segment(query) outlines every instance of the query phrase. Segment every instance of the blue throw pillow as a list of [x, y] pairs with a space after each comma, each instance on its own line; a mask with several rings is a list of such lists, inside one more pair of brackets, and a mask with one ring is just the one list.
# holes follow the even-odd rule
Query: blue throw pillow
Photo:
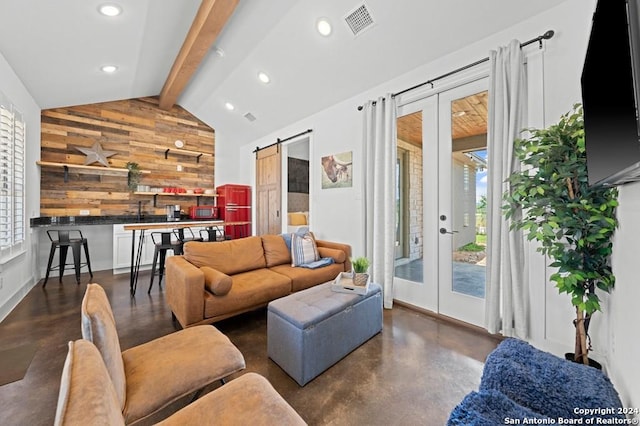
[[284, 240], [286, 245], [289, 252], [291, 251], [291, 242], [292, 234], [290, 233], [283, 233], [282, 236]]
[[314, 262], [320, 259], [314, 238], [310, 233], [308, 233], [302, 236], [294, 233], [291, 240], [291, 248], [292, 266], [294, 267]]
[[[283, 233], [282, 236], [284, 240], [288, 250], [291, 251], [291, 245], [292, 233]], [[302, 236], [309, 232], [308, 228], [307, 227], [303, 227], [296, 230], [295, 234]]]

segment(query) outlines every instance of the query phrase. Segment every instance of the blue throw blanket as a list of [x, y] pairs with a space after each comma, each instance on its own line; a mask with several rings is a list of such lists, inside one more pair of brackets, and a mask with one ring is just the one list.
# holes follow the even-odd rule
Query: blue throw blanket
[[591, 418], [595, 415], [582, 412], [573, 412], [576, 408], [584, 410], [610, 408], [610, 411], [598, 412], [597, 417], [604, 419], [624, 418], [617, 410], [622, 404], [616, 391], [609, 379], [600, 370], [577, 363], [567, 361], [552, 354], [540, 350], [521, 340], [511, 338], [505, 340], [487, 357], [480, 386], [480, 391], [498, 390], [518, 404], [553, 418]]
[[[466, 396], [463, 400], [452, 412], [447, 424], [449, 426], [493, 426], [505, 424], [520, 424], [522, 423], [514, 423], [526, 419], [532, 420], [529, 424], [554, 424], [552, 423], [535, 423], [533, 419], [550, 420], [547, 416], [536, 413], [516, 403], [497, 390], [487, 390], [479, 392], [472, 392]], [[508, 419], [514, 419], [513, 423], [508, 423]]]
[[329, 265], [333, 263], [334, 263], [334, 259], [330, 257], [324, 257], [326, 258], [321, 258], [321, 259], [314, 262], [299, 265], [299, 267], [314, 269]]
[[[538, 349], [523, 341], [509, 337], [499, 344], [486, 360], [478, 392], [471, 392], [452, 412], [448, 422], [448, 426], [461, 425], [486, 426], [504, 424], [560, 424], [560, 419], [567, 420], [566, 424], [589, 424], [587, 420], [598, 419], [602, 422], [593, 424], [619, 424], [625, 418], [617, 409], [622, 406], [618, 394], [609, 379], [599, 370], [569, 361]], [[553, 423], [543, 423], [544, 419], [553, 419]]]

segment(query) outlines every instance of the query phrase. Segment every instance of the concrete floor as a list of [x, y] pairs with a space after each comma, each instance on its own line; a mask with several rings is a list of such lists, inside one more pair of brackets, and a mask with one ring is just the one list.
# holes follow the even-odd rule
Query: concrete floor
[[[243, 353], [247, 366], [245, 372], [252, 371], [264, 375], [275, 388], [310, 425], [444, 425], [453, 407], [470, 391], [478, 388], [484, 360], [499, 342], [494, 336], [397, 306], [384, 311], [384, 331], [374, 337], [304, 387], [300, 386], [266, 356], [266, 310], [262, 309], [215, 324]], [[65, 277], [61, 285], [53, 278], [43, 290], [40, 282], [0, 325], [0, 348], [8, 348], [29, 342], [35, 342], [39, 347], [24, 379], [0, 387], [1, 425], [52, 425], [56, 408], [60, 377], [67, 350], [67, 341], [80, 338], [80, 305], [89, 277], [83, 274], [81, 286], [71, 277]], [[109, 271], [96, 272], [93, 280], [104, 287], [111, 301], [123, 350], [174, 331], [169, 310], [164, 300], [164, 294], [155, 285], [151, 295], [146, 294], [148, 273], [141, 273], [139, 291], [134, 299], [129, 296], [128, 274], [114, 275]], [[187, 403], [186, 398], [160, 414], [165, 416]]]

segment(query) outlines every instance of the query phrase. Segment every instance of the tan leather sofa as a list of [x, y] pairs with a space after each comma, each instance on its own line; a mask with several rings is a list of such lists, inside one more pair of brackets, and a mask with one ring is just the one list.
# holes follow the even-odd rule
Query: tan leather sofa
[[291, 266], [291, 255], [283, 237], [279, 235], [263, 235], [221, 242], [189, 242], [184, 245], [184, 255], [170, 257], [166, 263], [166, 299], [175, 317], [183, 328], [201, 324], [208, 324], [265, 306], [272, 300], [334, 279], [339, 273], [351, 270], [351, 247], [346, 244], [316, 240], [320, 257], [332, 257], [335, 263], [316, 269]]

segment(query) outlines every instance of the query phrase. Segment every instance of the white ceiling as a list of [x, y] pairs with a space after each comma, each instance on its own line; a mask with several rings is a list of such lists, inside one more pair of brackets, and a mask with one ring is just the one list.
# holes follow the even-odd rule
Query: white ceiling
[[[354, 38], [343, 18], [364, 1], [360, 0], [242, 0], [216, 43], [226, 54], [221, 58], [211, 51], [177, 103], [237, 143], [246, 143], [366, 90], [559, 4], [564, 0], [364, 0], [376, 25]], [[97, 14], [97, 7], [109, 0], [0, 0], [0, 50], [42, 109], [155, 95], [159, 94], [199, 5], [200, 0], [112, 0], [124, 9], [124, 14], [110, 19]], [[334, 30], [330, 37], [320, 36], [313, 27], [318, 17], [328, 17]], [[118, 73], [106, 76], [98, 69], [107, 62], [119, 66]], [[267, 86], [255, 78], [260, 70], [267, 72], [273, 80]], [[242, 115], [250, 111], [258, 120], [249, 123]], [[224, 102], [234, 103], [236, 111], [226, 111]]]

